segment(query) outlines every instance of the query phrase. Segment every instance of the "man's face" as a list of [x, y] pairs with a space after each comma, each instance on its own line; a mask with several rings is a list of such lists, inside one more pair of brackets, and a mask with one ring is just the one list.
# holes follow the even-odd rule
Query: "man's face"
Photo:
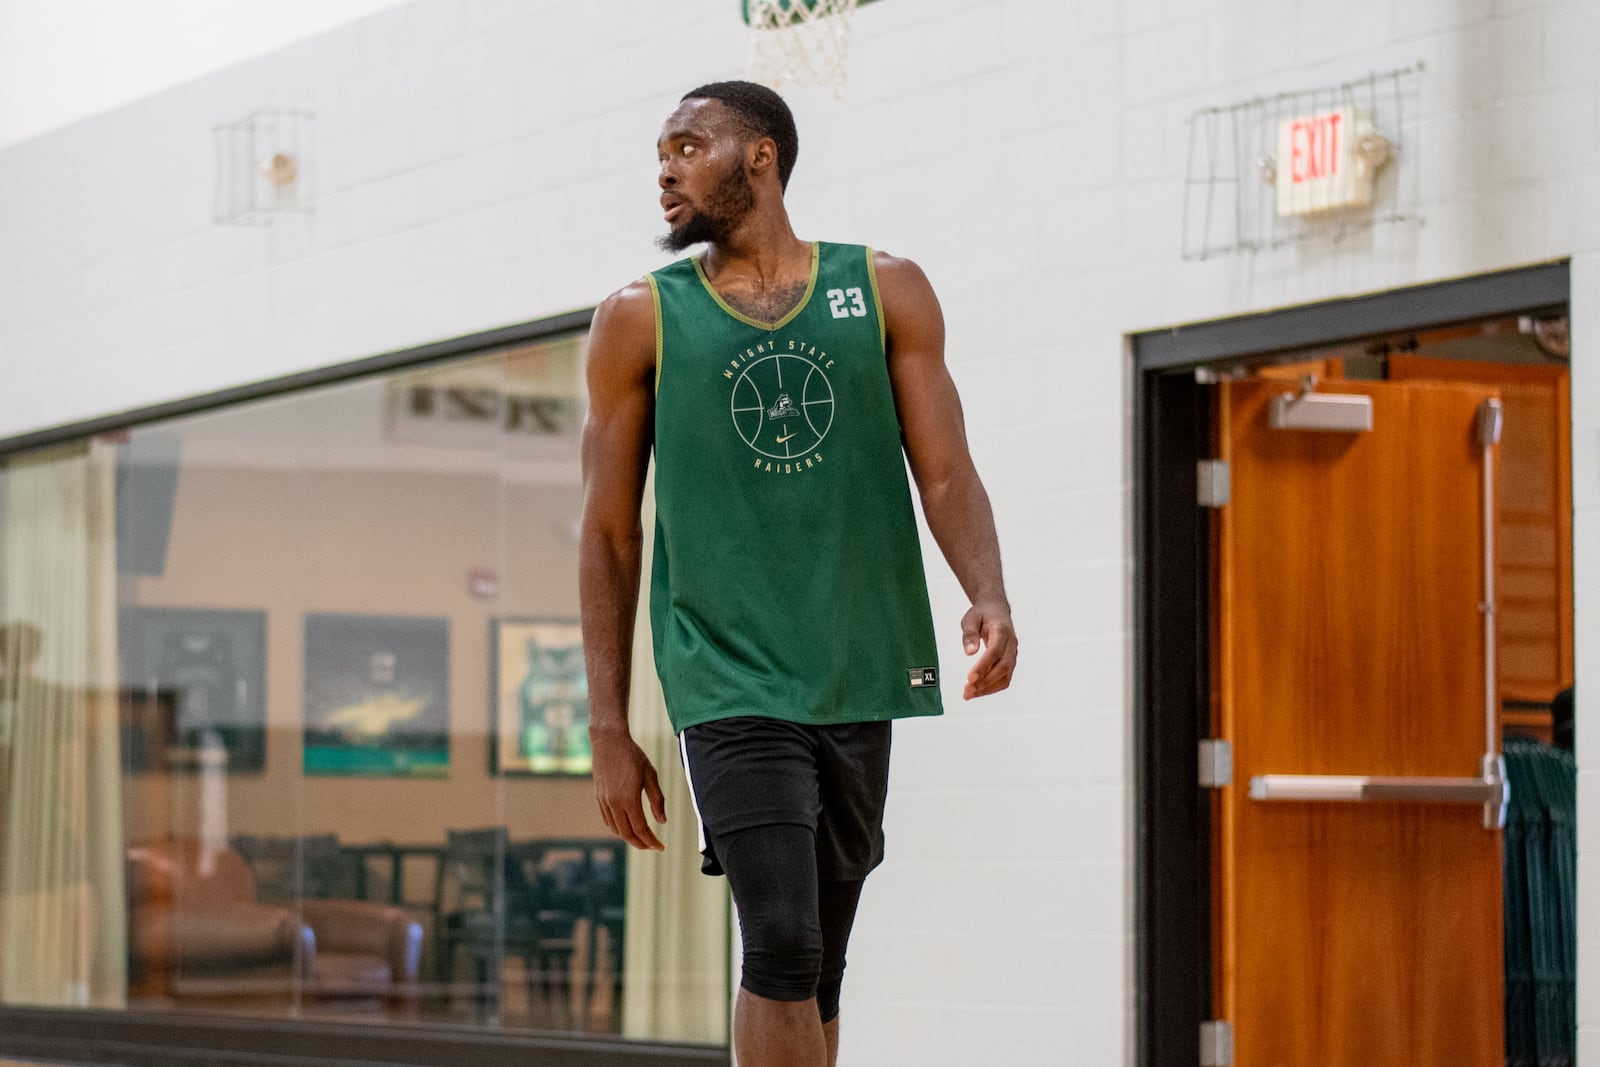
[[658, 145], [660, 198], [669, 232], [656, 240], [662, 251], [677, 252], [696, 244], [726, 240], [755, 207], [755, 193], [746, 170], [745, 148], [749, 138], [734, 114], [718, 100], [692, 99], [683, 102], [666, 121]]

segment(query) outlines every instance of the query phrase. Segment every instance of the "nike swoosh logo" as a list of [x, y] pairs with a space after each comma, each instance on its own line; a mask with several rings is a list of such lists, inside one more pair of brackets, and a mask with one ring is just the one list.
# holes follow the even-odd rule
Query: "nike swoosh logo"
[[777, 443], [784, 443], [796, 436], [797, 431], [791, 431], [788, 435], [776, 438]]

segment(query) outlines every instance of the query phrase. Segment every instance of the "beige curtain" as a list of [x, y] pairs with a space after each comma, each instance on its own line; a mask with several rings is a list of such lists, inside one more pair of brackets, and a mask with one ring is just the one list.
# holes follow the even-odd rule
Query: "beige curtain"
[[126, 943], [117, 693], [114, 447], [97, 443], [89, 447], [27, 459], [1, 470], [0, 622], [7, 622], [0, 692], [0, 1003], [121, 1008], [126, 1004]]
[[626, 1036], [648, 1039], [723, 1043], [728, 1040], [730, 903], [724, 879], [701, 875], [698, 848], [698, 825], [654, 666], [648, 615], [651, 534], [654, 526], [653, 483], [647, 483], [643, 518], [646, 540], [639, 612], [636, 619], [631, 688], [630, 722], [633, 735], [657, 768], [669, 816], [663, 835], [665, 854], [629, 850], [624, 959], [623, 1031]]

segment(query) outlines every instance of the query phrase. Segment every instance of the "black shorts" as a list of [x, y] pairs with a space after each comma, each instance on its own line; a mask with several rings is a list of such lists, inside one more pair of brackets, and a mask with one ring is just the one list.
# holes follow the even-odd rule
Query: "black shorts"
[[759, 826], [785, 824], [806, 826], [815, 832], [819, 881], [842, 881], [862, 878], [882, 861], [884, 851], [883, 816], [888, 784], [892, 722], [884, 721], [809, 726], [771, 718], [744, 716], [690, 726], [679, 735], [680, 750], [699, 822], [704, 874], [723, 874], [714, 846], [719, 836]]

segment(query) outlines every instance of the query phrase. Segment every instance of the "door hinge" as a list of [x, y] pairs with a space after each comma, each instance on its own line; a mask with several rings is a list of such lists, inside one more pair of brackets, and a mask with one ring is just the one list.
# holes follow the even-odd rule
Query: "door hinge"
[[1220, 739], [1204, 739], [1199, 742], [1199, 765], [1198, 774], [1200, 787], [1210, 789], [1221, 788], [1231, 784], [1233, 766], [1231, 742]]
[[1200, 1067], [1229, 1067], [1233, 1062], [1233, 1032], [1231, 1022], [1214, 1020], [1201, 1023], [1200, 1031], [1200, 1050], [1199, 1063]]
[[1197, 467], [1197, 500], [1199, 506], [1207, 508], [1219, 508], [1229, 503], [1231, 491], [1229, 462], [1223, 460], [1199, 460]]

